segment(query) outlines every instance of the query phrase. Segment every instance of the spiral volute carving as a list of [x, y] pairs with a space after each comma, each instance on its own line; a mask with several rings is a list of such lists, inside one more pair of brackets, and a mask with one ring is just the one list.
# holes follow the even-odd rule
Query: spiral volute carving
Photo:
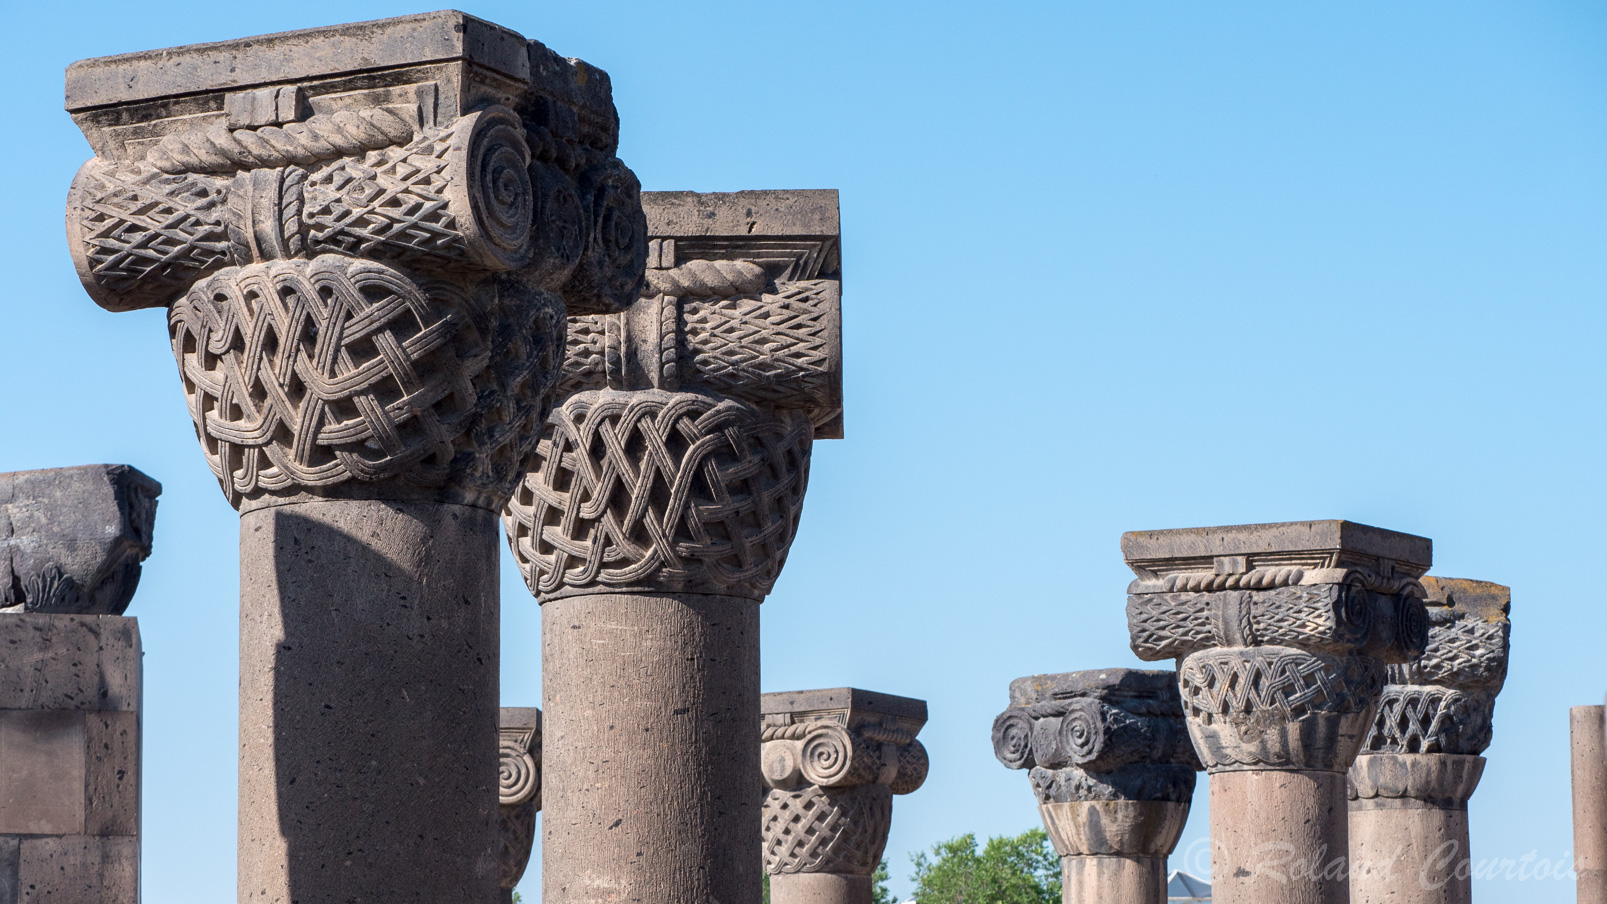
[[533, 756], [526, 750], [512, 744], [502, 744], [499, 749], [498, 785], [500, 806], [516, 806], [533, 800], [540, 789], [540, 777], [539, 768]]

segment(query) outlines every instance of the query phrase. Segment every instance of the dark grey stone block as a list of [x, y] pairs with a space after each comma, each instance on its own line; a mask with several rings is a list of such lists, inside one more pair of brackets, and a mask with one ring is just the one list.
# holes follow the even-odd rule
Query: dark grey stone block
[[84, 832], [91, 835], [138, 835], [140, 826], [140, 714], [131, 712], [85, 713]]
[[0, 474], [0, 604], [30, 612], [121, 614], [130, 602], [140, 576], [141, 563], [150, 554], [159, 483], [126, 464], [86, 466]]
[[77, 711], [24, 711], [0, 710], [0, 832], [11, 834], [50, 835], [82, 834], [84, 830], [85, 788], [85, 715]]
[[31, 837], [21, 839], [18, 874], [18, 904], [138, 904], [138, 838], [131, 836], [79, 836]]
[[142, 671], [140, 638], [136, 619], [122, 616], [92, 616], [27, 613], [0, 617], [0, 710], [75, 710], [137, 712], [140, 706]]

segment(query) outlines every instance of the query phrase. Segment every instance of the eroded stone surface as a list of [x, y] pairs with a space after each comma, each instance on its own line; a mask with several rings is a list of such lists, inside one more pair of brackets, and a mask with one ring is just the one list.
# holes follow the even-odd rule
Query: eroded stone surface
[[137, 588], [142, 562], [151, 552], [159, 483], [128, 465], [93, 465], [0, 474], [0, 604], [14, 611], [121, 615]]
[[516, 708], [504, 707], [500, 710], [499, 729], [499, 789], [501, 886], [505, 901], [511, 901], [511, 892], [525, 872], [532, 850], [535, 833], [536, 814], [540, 811], [541, 771], [541, 711], [536, 708]]

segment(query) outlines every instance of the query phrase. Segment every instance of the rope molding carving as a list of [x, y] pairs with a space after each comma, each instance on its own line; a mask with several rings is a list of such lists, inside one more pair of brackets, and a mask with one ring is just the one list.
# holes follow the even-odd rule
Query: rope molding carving
[[544, 600], [577, 593], [635, 589], [726, 594], [762, 600], [774, 585], [796, 531], [806, 487], [812, 431], [808, 420], [796, 412], [768, 413], [740, 401], [699, 394], [644, 390], [624, 392], [605, 390], [576, 393], [553, 411], [531, 467], [503, 514], [511, 547], [531, 590]]
[[163, 173], [227, 173], [243, 169], [274, 168], [296, 165], [303, 166], [409, 142], [418, 130], [416, 124], [389, 108], [373, 108], [314, 115], [304, 121], [252, 129], [229, 129], [222, 126], [167, 135], [147, 152], [147, 162]]

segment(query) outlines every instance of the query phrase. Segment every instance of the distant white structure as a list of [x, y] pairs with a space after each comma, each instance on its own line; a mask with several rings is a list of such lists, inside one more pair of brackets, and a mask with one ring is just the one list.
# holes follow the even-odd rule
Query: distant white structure
[[1182, 871], [1172, 871], [1168, 877], [1167, 892], [1169, 904], [1195, 904], [1201, 902], [1211, 902], [1211, 884]]

